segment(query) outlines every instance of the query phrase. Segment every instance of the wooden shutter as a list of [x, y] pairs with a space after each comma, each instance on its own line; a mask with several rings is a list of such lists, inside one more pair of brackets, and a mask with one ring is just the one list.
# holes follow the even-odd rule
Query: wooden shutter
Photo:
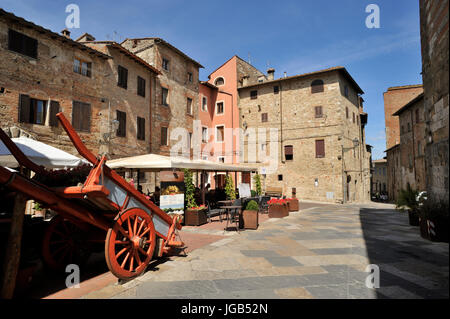
[[316, 154], [316, 158], [321, 158], [325, 157], [325, 147], [324, 140], [316, 140], [315, 142]]
[[121, 137], [125, 137], [126, 135], [126, 113], [118, 110], [116, 112], [116, 118], [119, 122], [119, 126], [117, 130], [117, 136]]
[[268, 120], [268, 113], [262, 113], [261, 116], [262, 122], [267, 122]]
[[346, 118], [349, 118], [349, 111], [347, 106], [346, 109]]
[[50, 101], [50, 110], [49, 125], [55, 127], [59, 126], [58, 125], [58, 119], [57, 119], [56, 115], [59, 111], [60, 107], [59, 102], [55, 101]]
[[323, 117], [322, 106], [316, 106], [315, 109], [315, 116], [316, 118], [320, 118]]
[[87, 103], [82, 103], [81, 114], [81, 121], [80, 121], [82, 124], [82, 130], [86, 132], [90, 132], [91, 116], [91, 105]]
[[258, 96], [257, 90], [251, 91], [251, 92], [250, 96], [251, 94], [251, 99], [257, 99], [257, 94]]
[[167, 127], [161, 127], [161, 145], [165, 146], [165, 145], [169, 144], [167, 142]]
[[137, 139], [141, 140], [145, 140], [145, 118], [137, 117]]
[[312, 94], [317, 93], [324, 92], [324, 84], [322, 80], [316, 80], [311, 83], [311, 92]]
[[285, 148], [285, 155], [293, 155], [293, 146], [291, 145], [287, 145], [283, 148]]
[[30, 98], [28, 95], [22, 94], [19, 97], [19, 122], [23, 122], [28, 123], [30, 122]]

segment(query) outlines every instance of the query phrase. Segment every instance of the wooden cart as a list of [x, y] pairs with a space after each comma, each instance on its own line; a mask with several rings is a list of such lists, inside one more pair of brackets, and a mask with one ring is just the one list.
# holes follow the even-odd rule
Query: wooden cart
[[[75, 185], [67, 187], [50, 187], [16, 172], [12, 172], [0, 166], [0, 185], [12, 191], [22, 193], [27, 197], [58, 213], [52, 220], [45, 234], [42, 245], [43, 257], [47, 265], [56, 268], [80, 261], [86, 256], [90, 244], [104, 241], [104, 246], [106, 262], [111, 272], [120, 279], [128, 279], [138, 276], [145, 270], [152, 258], [168, 252], [171, 247], [181, 247], [185, 245], [180, 241], [176, 241], [176, 231], [182, 228], [176, 217], [173, 219], [106, 165], [106, 156], [98, 158], [88, 150], [63, 114], [58, 112], [57, 117], [80, 155], [93, 165], [84, 184]], [[33, 171], [37, 174], [45, 174], [45, 169], [29, 160], [0, 128], [0, 138], [14, 156], [20, 165]]]

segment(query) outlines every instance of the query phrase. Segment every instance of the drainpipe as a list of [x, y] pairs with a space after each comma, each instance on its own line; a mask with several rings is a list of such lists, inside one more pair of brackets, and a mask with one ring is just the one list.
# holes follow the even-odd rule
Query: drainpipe
[[413, 123], [413, 113], [411, 109], [410, 112], [411, 123], [412, 137], [412, 147], [413, 165], [415, 184], [416, 184], [415, 188], [417, 189], [418, 185], [417, 184], [417, 176], [415, 162], [415, 139]]
[[[221, 93], [231, 96], [231, 103], [232, 109], [231, 108], [232, 122], [231, 120], [232, 131], [234, 128], [234, 104], [233, 95], [227, 92], [221, 91], [218, 92]], [[234, 137], [232, 133], [232, 141], [231, 139], [232, 145], [232, 164], [234, 164]]]
[[283, 118], [282, 99], [282, 85], [280, 81], [279, 86], [280, 86], [279, 90], [280, 100], [279, 98], [280, 108], [280, 149], [281, 161], [284, 165], [285, 161], [283, 155]]

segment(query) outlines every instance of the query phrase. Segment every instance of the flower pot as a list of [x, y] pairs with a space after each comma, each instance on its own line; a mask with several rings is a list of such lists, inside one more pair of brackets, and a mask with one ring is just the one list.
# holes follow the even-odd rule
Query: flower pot
[[419, 217], [417, 213], [418, 212], [416, 212], [409, 210], [408, 211], [409, 225], [414, 226], [419, 226]]
[[259, 224], [258, 222], [258, 218], [259, 216], [258, 211], [250, 210], [244, 210], [241, 215], [240, 224], [240, 228], [249, 229], [257, 229]]
[[285, 217], [289, 215], [289, 211], [288, 206], [287, 204], [270, 204], [269, 207], [269, 218], [281, 218]]
[[296, 198], [292, 199], [289, 199], [287, 200], [289, 208], [290, 213], [291, 212], [295, 212], [299, 211], [299, 203], [298, 199], [294, 199]]
[[184, 224], [187, 226], [199, 226], [204, 224], [207, 223], [207, 209], [197, 210], [186, 209], [184, 219]]

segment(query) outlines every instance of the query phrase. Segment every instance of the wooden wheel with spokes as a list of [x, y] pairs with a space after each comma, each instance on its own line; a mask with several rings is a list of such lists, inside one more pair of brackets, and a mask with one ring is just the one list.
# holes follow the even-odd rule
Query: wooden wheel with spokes
[[105, 245], [105, 256], [108, 267], [115, 276], [121, 279], [129, 279], [138, 276], [145, 270], [152, 258], [156, 242], [156, 234], [153, 222], [151, 216], [146, 212], [139, 208], [132, 208], [118, 214], [115, 219], [113, 227], [108, 230]]

